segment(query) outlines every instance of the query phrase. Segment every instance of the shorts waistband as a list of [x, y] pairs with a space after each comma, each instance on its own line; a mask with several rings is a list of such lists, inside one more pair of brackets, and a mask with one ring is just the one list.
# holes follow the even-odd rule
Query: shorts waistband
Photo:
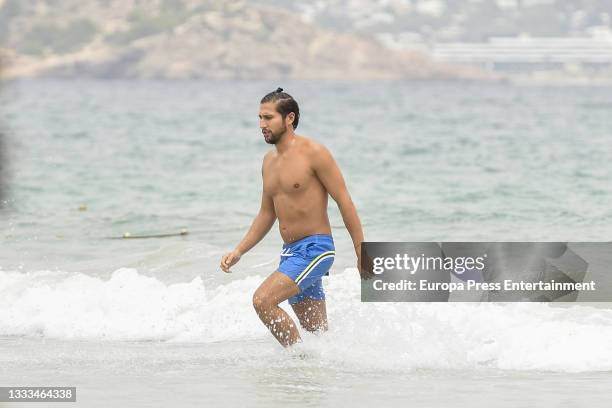
[[299, 245], [305, 242], [329, 242], [333, 243], [333, 239], [332, 235], [328, 234], [313, 234], [292, 242], [290, 243], [283, 244], [283, 248], [291, 248]]

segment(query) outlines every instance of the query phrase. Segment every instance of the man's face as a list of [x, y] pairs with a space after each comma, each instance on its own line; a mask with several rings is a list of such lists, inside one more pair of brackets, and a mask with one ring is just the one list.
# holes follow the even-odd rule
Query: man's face
[[286, 119], [294, 113], [289, 113], [285, 119], [283, 119], [281, 114], [277, 110], [274, 102], [260, 104], [259, 117], [259, 125], [266, 142], [269, 144], [276, 144], [287, 130], [287, 123]]

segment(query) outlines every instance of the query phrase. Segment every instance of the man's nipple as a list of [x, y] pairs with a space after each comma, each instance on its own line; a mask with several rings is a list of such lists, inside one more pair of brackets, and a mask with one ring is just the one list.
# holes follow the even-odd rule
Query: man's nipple
[[295, 183], [294, 186], [294, 188], [299, 188], [300, 186], [300, 184], [299, 183]]

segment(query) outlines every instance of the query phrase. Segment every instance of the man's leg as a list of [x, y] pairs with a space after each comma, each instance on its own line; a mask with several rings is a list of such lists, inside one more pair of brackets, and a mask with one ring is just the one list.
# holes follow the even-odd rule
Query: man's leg
[[309, 332], [320, 332], [328, 330], [328, 325], [326, 311], [326, 305], [325, 300], [316, 300], [306, 297], [305, 297], [303, 301], [292, 305], [294, 311], [299, 320], [302, 327]]
[[281, 272], [275, 271], [267, 278], [264, 281], [255, 292], [253, 296], [253, 305], [259, 317], [275, 337], [283, 346], [287, 347], [299, 341], [300, 337], [296, 324], [284, 310], [278, 306], [283, 301], [299, 293], [299, 288], [293, 280]]

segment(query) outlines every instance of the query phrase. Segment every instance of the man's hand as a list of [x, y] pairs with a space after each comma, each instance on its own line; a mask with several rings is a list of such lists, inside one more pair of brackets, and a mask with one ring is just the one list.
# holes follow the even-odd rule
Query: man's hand
[[223, 256], [220, 264], [220, 268], [225, 272], [227, 273], [231, 273], [232, 272], [228, 269], [237, 263], [240, 259], [242, 254], [237, 250], [235, 248], [234, 250], [228, 253]]
[[361, 279], [367, 280], [370, 279], [375, 275], [371, 272], [372, 268], [372, 264], [371, 259], [368, 258], [366, 252], [365, 265], [365, 269], [362, 265], [362, 261], [361, 246], [360, 244], [355, 247], [357, 258], [357, 267], [360, 274]]
[[361, 257], [361, 244], [358, 244], [355, 248], [357, 259], [357, 267], [358, 271], [362, 276]]

